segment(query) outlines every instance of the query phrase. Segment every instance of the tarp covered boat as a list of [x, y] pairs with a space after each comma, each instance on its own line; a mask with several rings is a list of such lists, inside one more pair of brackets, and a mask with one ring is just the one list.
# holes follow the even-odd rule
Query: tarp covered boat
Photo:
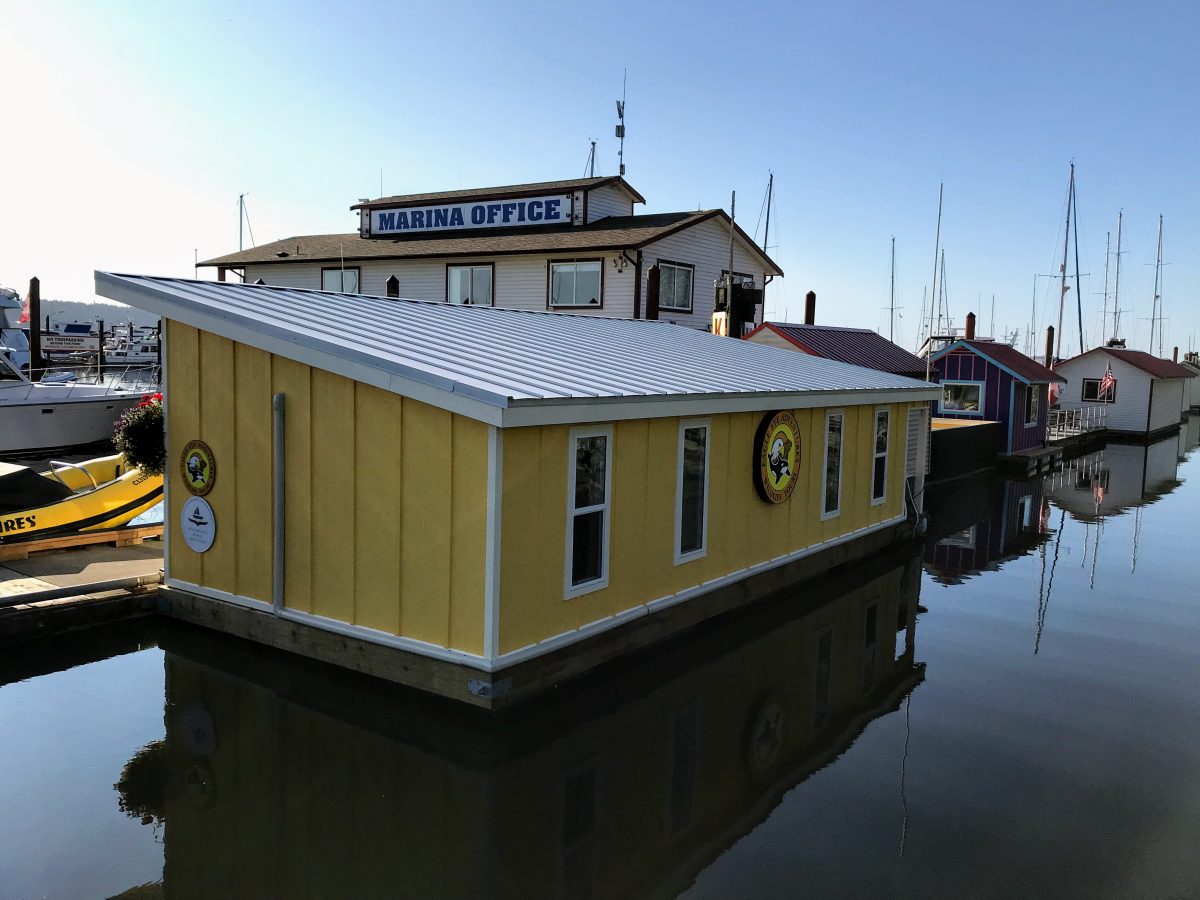
[[109, 529], [124, 525], [160, 501], [164, 484], [161, 475], [148, 475], [133, 467], [127, 466], [122, 455], [116, 454], [78, 463], [50, 462], [50, 472], [38, 473], [28, 467], [0, 462], [0, 543], [45, 537], [58, 534]]

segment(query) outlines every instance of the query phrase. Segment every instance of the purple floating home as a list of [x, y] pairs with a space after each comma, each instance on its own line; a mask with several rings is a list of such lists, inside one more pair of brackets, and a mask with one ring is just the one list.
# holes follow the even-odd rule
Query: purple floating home
[[1000, 422], [1002, 427], [1001, 454], [1012, 455], [1046, 446], [1050, 384], [1064, 383], [1065, 379], [1008, 345], [986, 340], [964, 339], [956, 342], [936, 353], [932, 358], [940, 371], [943, 396], [934, 409], [934, 416], [952, 419]]

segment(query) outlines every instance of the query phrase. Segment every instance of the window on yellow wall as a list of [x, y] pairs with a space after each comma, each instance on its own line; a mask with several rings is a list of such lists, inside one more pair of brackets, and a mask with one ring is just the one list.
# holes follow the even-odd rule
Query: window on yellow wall
[[872, 505], [884, 502], [886, 495], [887, 471], [887, 465], [890, 431], [890, 412], [886, 410], [877, 410], [875, 415], [874, 444], [872, 482]]
[[612, 435], [611, 426], [572, 429], [570, 436], [565, 592], [567, 597], [577, 596], [606, 586], [608, 579], [608, 553], [610, 522]]
[[842, 440], [844, 417], [842, 412], [831, 412], [826, 414], [826, 432], [824, 466], [825, 478], [823, 513], [822, 518], [830, 518], [840, 514], [840, 499], [842, 456]]
[[703, 557], [706, 553], [707, 509], [709, 473], [709, 423], [705, 421], [685, 421], [680, 424], [677, 471], [675, 563], [680, 563]]

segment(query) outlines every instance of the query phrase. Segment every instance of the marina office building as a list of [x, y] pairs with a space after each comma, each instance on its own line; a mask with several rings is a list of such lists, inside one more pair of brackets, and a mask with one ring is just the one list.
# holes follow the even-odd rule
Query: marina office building
[[201, 262], [200, 267], [215, 267], [220, 281], [232, 273], [248, 283], [483, 306], [582, 313], [633, 319], [662, 319], [701, 329], [711, 329], [718, 284], [729, 273], [731, 257], [740, 322], [749, 327], [762, 320], [762, 289], [783, 272], [722, 209], [635, 215], [634, 208], [646, 200], [621, 177], [611, 176], [386, 197], [355, 204], [359, 227], [354, 233], [296, 236]]
[[939, 394], [938, 387], [887, 373], [657, 322], [423, 302], [259, 286], [96, 273], [98, 294], [158, 313], [165, 321], [166, 487], [166, 610], [177, 617], [479, 705], [507, 704], [776, 590], [804, 603], [798, 580], [857, 561], [911, 537], [912, 484], [925, 457], [926, 433], [909, 426]]

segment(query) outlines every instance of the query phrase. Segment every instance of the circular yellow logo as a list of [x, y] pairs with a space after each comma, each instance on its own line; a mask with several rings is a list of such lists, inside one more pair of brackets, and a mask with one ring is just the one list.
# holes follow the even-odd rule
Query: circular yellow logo
[[788, 500], [798, 480], [798, 472], [801, 456], [798, 424], [790, 412], [782, 411], [765, 417], [757, 432], [755, 478], [756, 486], [763, 499], [772, 503], [782, 503]]
[[181, 474], [185, 486], [190, 493], [196, 496], [203, 496], [209, 493], [214, 485], [216, 476], [216, 462], [211, 448], [203, 441], [193, 440], [186, 445], [180, 458]]

